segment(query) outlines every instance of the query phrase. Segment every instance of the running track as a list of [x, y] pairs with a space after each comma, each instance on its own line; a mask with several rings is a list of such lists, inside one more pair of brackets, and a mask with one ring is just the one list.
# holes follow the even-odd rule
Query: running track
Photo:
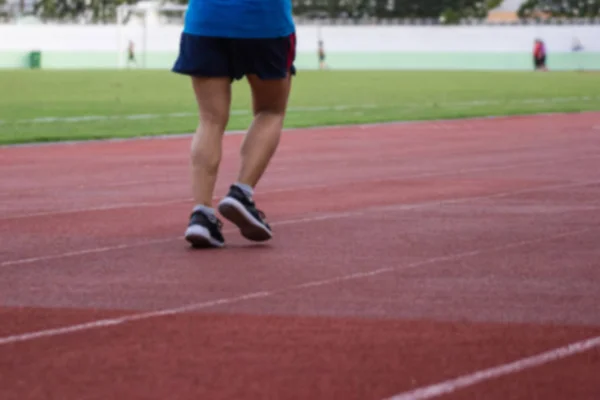
[[[189, 138], [156, 139], [0, 148], [0, 399], [387, 399], [562, 399], [599, 399], [600, 391], [600, 113], [572, 114], [288, 131], [284, 136], [280, 149], [255, 198], [274, 226], [275, 238], [268, 246], [250, 245], [226, 224], [227, 249], [192, 252], [181, 238], [191, 206], [187, 177]], [[235, 176], [241, 135], [226, 136], [219, 196]]]

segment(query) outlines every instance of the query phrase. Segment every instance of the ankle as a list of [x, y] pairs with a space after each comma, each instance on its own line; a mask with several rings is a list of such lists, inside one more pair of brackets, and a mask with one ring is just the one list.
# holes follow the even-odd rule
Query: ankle
[[239, 182], [234, 183], [234, 187], [235, 186], [244, 192], [245, 195], [249, 197], [252, 197], [254, 193], [254, 191], [253, 187], [247, 184], [242, 183], [238, 181]]
[[215, 216], [216, 214], [215, 209], [211, 207], [207, 206], [203, 204], [198, 204], [194, 206], [193, 211], [194, 212], [200, 211], [204, 213], [205, 214]]

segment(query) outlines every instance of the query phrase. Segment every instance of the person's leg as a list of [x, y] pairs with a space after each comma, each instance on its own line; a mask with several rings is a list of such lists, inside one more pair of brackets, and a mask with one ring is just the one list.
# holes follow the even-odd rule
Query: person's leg
[[266, 221], [264, 213], [257, 209], [252, 199], [254, 189], [266, 170], [278, 146], [284, 121], [291, 84], [291, 76], [277, 80], [262, 80], [255, 75], [249, 75], [248, 80], [250, 84], [253, 98], [254, 119], [244, 139], [241, 149], [241, 165], [237, 181], [231, 188], [227, 197], [223, 199], [219, 205], [219, 210], [223, 216], [239, 227], [243, 236], [250, 240], [257, 241], [269, 240], [272, 236], [271, 228]]
[[[241, 164], [237, 181], [230, 189], [229, 194], [219, 203], [219, 210], [223, 216], [239, 227], [243, 236], [250, 240], [257, 241], [269, 240], [272, 236], [271, 228], [266, 221], [264, 213], [257, 209], [252, 198], [256, 186], [263, 175], [273, 156], [278, 146], [285, 117], [291, 86], [291, 77], [294, 72], [293, 61], [295, 54], [295, 36], [282, 40], [265, 41], [262, 47], [250, 49], [265, 57], [263, 67], [254, 73], [246, 74], [252, 92], [254, 119], [243, 142], [241, 149]], [[273, 71], [271, 66], [279, 64], [278, 69]]]
[[221, 157], [221, 140], [228, 121], [231, 96], [231, 70], [229, 60], [229, 40], [183, 34], [180, 47], [180, 53], [173, 68], [174, 72], [190, 76], [199, 112], [199, 123], [191, 143], [190, 159], [191, 187], [194, 205], [185, 234], [185, 239], [195, 247], [221, 247], [225, 244], [221, 231], [221, 224], [212, 205], [212, 199]]
[[192, 83], [199, 111], [199, 124], [192, 140], [190, 158], [191, 184], [193, 199], [195, 204], [186, 233], [186, 239], [196, 247], [220, 247], [225, 243], [220, 231], [221, 225], [216, 216], [212, 202], [222, 151], [222, 137], [228, 121], [231, 96], [231, 82], [229, 78], [217, 77], [212, 78], [204, 77], [192, 77]]
[[541, 62], [542, 68], [543, 71], [547, 71], [548, 69], [547, 70], [546, 60], [546, 56], [544, 56], [546, 55], [542, 56]]
[[196, 205], [203, 205], [207, 207], [212, 207], [212, 202], [222, 151], [222, 138], [228, 121], [231, 98], [231, 82], [229, 78], [208, 78], [192, 77], [192, 83], [199, 111], [199, 124], [192, 140], [191, 147], [191, 154], [192, 194]]
[[288, 99], [291, 87], [291, 74], [280, 80], [262, 80], [255, 75], [249, 75], [248, 80], [252, 90], [254, 119], [242, 144], [241, 151], [241, 165], [237, 182], [254, 188], [264, 173], [278, 146], [285, 117]]

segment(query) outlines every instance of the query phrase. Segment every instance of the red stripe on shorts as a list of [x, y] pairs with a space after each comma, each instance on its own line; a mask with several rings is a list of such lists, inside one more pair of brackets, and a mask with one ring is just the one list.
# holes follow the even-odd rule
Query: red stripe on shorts
[[297, 34], [293, 33], [289, 36], [289, 46], [287, 62], [287, 69], [291, 68], [295, 58], [296, 46], [296, 35]]

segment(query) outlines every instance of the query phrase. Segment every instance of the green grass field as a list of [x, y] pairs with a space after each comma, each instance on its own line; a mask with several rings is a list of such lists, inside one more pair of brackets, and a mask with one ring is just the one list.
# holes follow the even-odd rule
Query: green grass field
[[[300, 71], [294, 82], [286, 126], [294, 127], [404, 120], [414, 120], [499, 115], [600, 110], [600, 75], [591, 73], [565, 72], [548, 73], [510, 72], [304, 71]], [[24, 71], [0, 71], [0, 144], [63, 140], [121, 137], [192, 132], [197, 124], [196, 108], [188, 78], [165, 71]], [[251, 121], [249, 92], [245, 80], [234, 84], [233, 112], [229, 126], [232, 130], [245, 129]]]

